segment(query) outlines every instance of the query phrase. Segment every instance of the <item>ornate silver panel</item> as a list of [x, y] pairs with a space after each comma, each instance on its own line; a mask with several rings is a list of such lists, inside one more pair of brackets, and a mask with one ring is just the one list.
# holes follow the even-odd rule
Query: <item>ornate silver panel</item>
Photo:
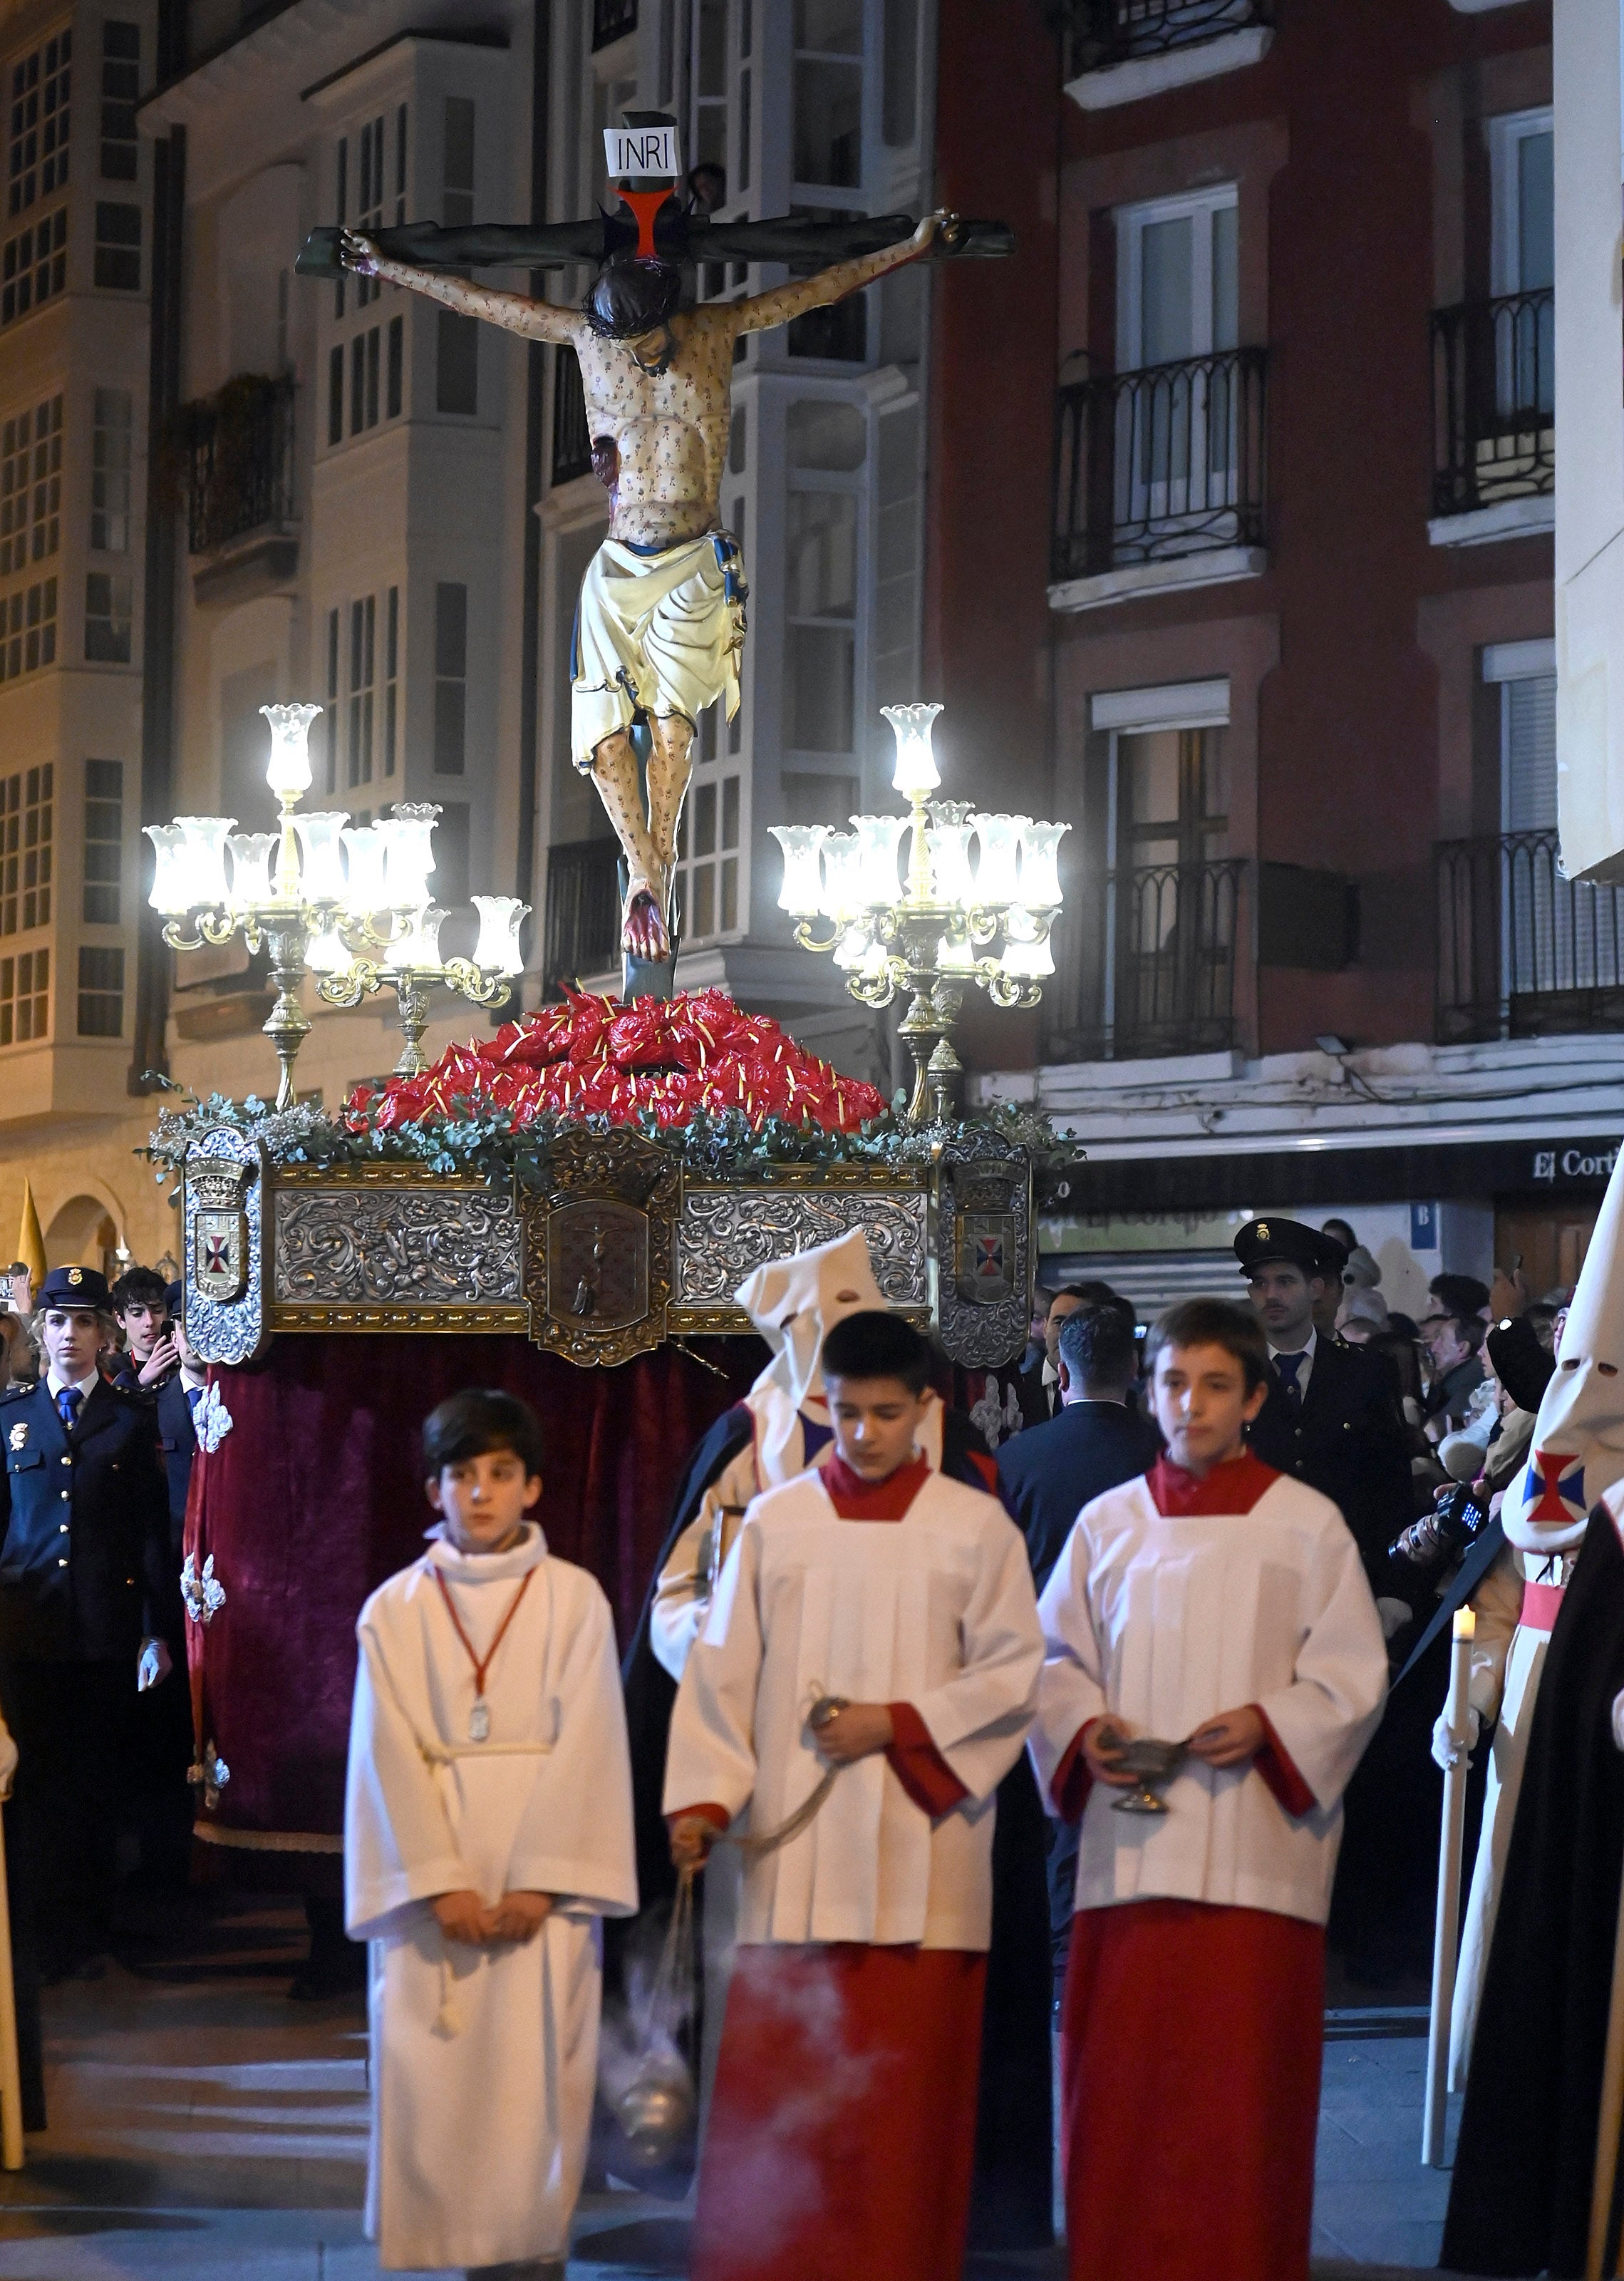
[[1032, 1264], [1031, 1171], [1028, 1154], [990, 1131], [974, 1131], [946, 1142], [938, 1162], [938, 1191], [935, 1235], [939, 1333], [944, 1348], [956, 1362], [968, 1368], [999, 1368], [1020, 1355], [1028, 1338]]
[[677, 1231], [677, 1277], [672, 1303], [675, 1308], [732, 1307], [734, 1291], [756, 1267], [829, 1241], [856, 1228], [866, 1235], [880, 1288], [892, 1306], [927, 1308], [930, 1303], [927, 1227], [929, 1202], [924, 1190], [901, 1193], [831, 1187], [688, 1187]]
[[291, 1186], [276, 1189], [273, 1218], [273, 1286], [277, 1306], [376, 1306], [460, 1309], [519, 1302], [521, 1295], [521, 1228], [511, 1190], [422, 1186]]
[[[203, 1360], [236, 1365], [254, 1357], [264, 1344], [266, 1334], [263, 1265], [264, 1162], [258, 1142], [233, 1126], [218, 1126], [204, 1134], [188, 1152], [183, 1198], [184, 1317], [189, 1342]], [[209, 1246], [199, 1244], [200, 1223], [219, 1217], [217, 1190], [220, 1171], [235, 1167], [236, 1177], [225, 1183], [241, 1222], [241, 1248], [233, 1254], [234, 1272], [230, 1278], [216, 1277], [217, 1285], [236, 1295], [224, 1299], [210, 1295], [207, 1277], [199, 1275], [200, 1249], [205, 1259]]]

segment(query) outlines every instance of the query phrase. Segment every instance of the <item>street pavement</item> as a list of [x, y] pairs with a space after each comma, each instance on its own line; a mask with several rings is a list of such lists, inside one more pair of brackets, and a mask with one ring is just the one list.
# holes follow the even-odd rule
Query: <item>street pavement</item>
[[[302, 1951], [301, 1919], [281, 1902], [219, 1898], [193, 1911], [181, 1936], [129, 1940], [101, 1981], [71, 1983], [47, 1993], [49, 2131], [30, 2141], [26, 2169], [0, 2180], [0, 2281], [370, 2281], [379, 2269], [359, 2226], [367, 2124], [366, 2035], [359, 2000], [293, 2005], [283, 1993]], [[1412, 2017], [1393, 2014], [1380, 2036], [1354, 2035], [1343, 2019], [1327, 2047], [1315, 2225], [1315, 2281], [1369, 2281], [1435, 2264], [1448, 2177], [1421, 2169], [1418, 2151], [1425, 2047]], [[682, 2275], [688, 2223], [681, 2209], [613, 2187], [585, 2198], [570, 2266], [570, 2281], [634, 2281]], [[971, 2261], [967, 2281], [1059, 2281], [1065, 2258], [1051, 2255]]]

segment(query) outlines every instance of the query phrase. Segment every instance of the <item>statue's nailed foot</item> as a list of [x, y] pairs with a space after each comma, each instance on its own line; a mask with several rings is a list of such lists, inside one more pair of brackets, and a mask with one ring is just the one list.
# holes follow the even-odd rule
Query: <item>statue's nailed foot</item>
[[673, 955], [669, 934], [660, 901], [649, 881], [634, 878], [628, 887], [623, 909], [622, 949], [634, 958], [647, 963], [663, 963]]

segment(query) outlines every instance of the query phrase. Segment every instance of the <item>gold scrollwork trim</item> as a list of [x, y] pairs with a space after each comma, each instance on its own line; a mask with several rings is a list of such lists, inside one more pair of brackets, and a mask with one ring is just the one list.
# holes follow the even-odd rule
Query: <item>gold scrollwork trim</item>
[[343, 1852], [343, 1836], [321, 1833], [238, 1830], [196, 1820], [192, 1835], [202, 1841], [219, 1846], [263, 1852], [340, 1854]]
[[435, 1305], [418, 1307], [356, 1307], [275, 1303], [270, 1310], [270, 1328], [274, 1332], [397, 1332], [426, 1334], [513, 1333], [525, 1336], [531, 1329], [530, 1310], [524, 1304], [481, 1306]]
[[458, 1189], [506, 1193], [511, 1184], [505, 1180], [495, 1184], [475, 1173], [442, 1175], [429, 1171], [426, 1165], [415, 1160], [384, 1160], [327, 1165], [315, 1164], [271, 1164], [267, 1172], [267, 1183], [275, 1187], [361, 1186], [419, 1188], [434, 1192]]
[[[666, 1312], [666, 1334], [678, 1336], [745, 1334], [755, 1328], [747, 1311], [733, 1304], [711, 1307], [669, 1307]], [[931, 1326], [930, 1311], [924, 1306], [905, 1306], [889, 1310], [924, 1331]]]
[[803, 1164], [764, 1164], [752, 1165], [748, 1175], [723, 1180], [709, 1180], [689, 1175], [684, 1181], [684, 1195], [751, 1190], [762, 1187], [846, 1188], [881, 1194], [916, 1194], [930, 1186], [932, 1168], [927, 1164], [889, 1168], [882, 1171], [861, 1163], [834, 1162]]

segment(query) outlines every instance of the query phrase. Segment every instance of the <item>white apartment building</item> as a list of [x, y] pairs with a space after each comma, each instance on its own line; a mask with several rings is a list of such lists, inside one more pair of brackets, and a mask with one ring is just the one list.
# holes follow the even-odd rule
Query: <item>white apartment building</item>
[[[315, 224], [573, 219], [607, 199], [600, 130], [629, 105], [673, 110], [687, 156], [726, 169], [725, 217], [920, 210], [929, 196], [932, 11], [909, 0], [312, 0], [48, 7], [0, 4], [10, 195], [0, 316], [0, 1249], [31, 1178], [52, 1259], [173, 1253], [175, 1223], [136, 1150], [158, 1106], [142, 1073], [158, 1065], [198, 1093], [271, 1091], [265, 970], [241, 948], [172, 955], [143, 901], [151, 863], [138, 827], [182, 813], [228, 813], [247, 831], [271, 824], [262, 703], [309, 697], [324, 704], [311, 804], [373, 818], [397, 799], [438, 802], [436, 898], [457, 911], [473, 891], [520, 893], [535, 905], [523, 1003], [566, 974], [615, 978], [613, 846], [594, 792], [568, 760], [568, 653], [576, 588], [606, 523], [569, 360], [373, 282], [295, 276], [297, 245]], [[840, 998], [827, 966], [791, 946], [769, 823], [838, 818], [886, 796], [884, 702], [918, 695], [927, 277], [910, 270], [845, 305], [743, 344], [721, 515], [742, 539], [751, 599], [742, 713], [704, 720], [682, 845], [682, 986], [720, 982], [866, 1074], [875, 1053], [872, 1018]], [[330, 1104], [396, 1057], [392, 999], [343, 1014], [319, 1006], [298, 1083]], [[430, 1052], [489, 1018], [450, 997], [436, 1001]], [[758, 291], [782, 270], [711, 265], [703, 293]], [[536, 273], [547, 298], [577, 298], [585, 273]]]

